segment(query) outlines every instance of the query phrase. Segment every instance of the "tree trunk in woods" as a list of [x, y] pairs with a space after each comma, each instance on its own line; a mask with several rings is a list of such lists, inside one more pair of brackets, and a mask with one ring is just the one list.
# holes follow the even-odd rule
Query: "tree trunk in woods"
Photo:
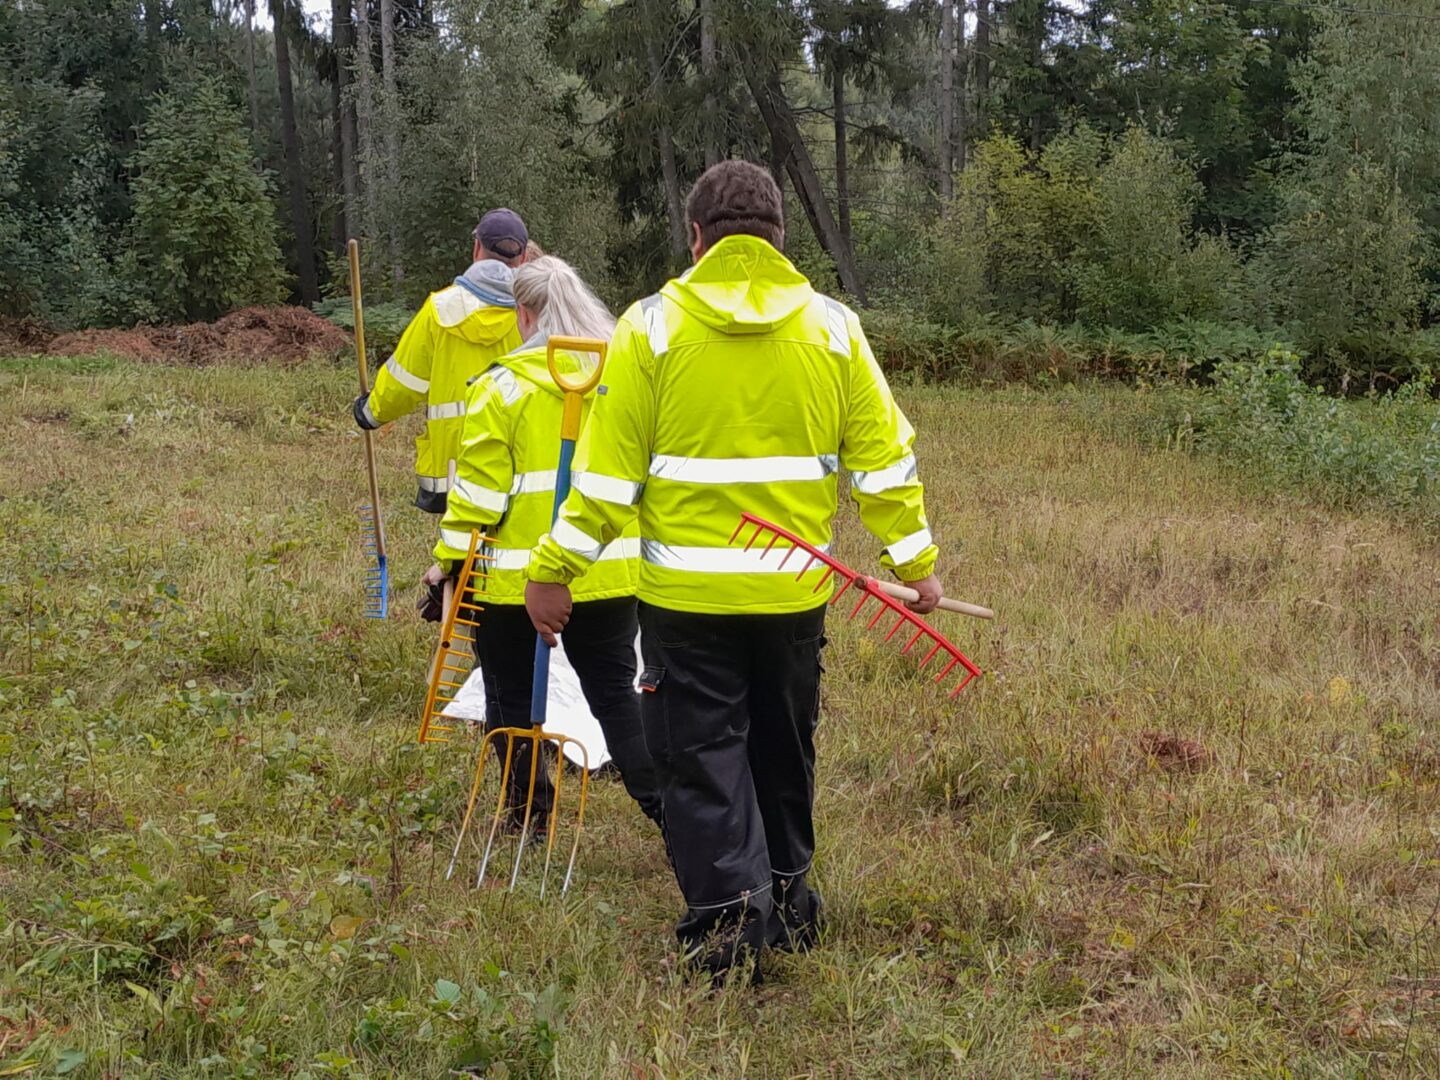
[[259, 129], [259, 120], [258, 83], [255, 32], [255, 0], [245, 0], [244, 9], [246, 25], [248, 80], [251, 132], [252, 138], [258, 141]]
[[[341, 128], [342, 100], [338, 77], [330, 79], [331, 127], [330, 131], [331, 173], [333, 191], [344, 192], [343, 146]], [[331, 242], [333, 254], [339, 255], [345, 251], [348, 233], [345, 201], [342, 197], [332, 218]]]
[[955, 129], [953, 138], [954, 156], [953, 167], [958, 171], [963, 171], [967, 162], [967, 149], [970, 136], [969, 131], [968, 85], [969, 57], [966, 41], [965, 18], [966, 0], [955, 0], [956, 13], [954, 17], [955, 36], [954, 73], [952, 80], [955, 97]]
[[852, 241], [850, 203], [850, 195], [848, 187], [848, 136], [846, 112], [846, 94], [844, 69], [841, 65], [832, 74], [833, 115], [836, 180], [836, 209], [838, 228], [848, 247]]
[[357, 43], [355, 53], [355, 68], [358, 87], [357, 116], [357, 130], [360, 163], [363, 169], [360, 186], [363, 193], [363, 223], [360, 231], [368, 238], [374, 240], [379, 219], [376, 203], [377, 189], [375, 178], [377, 155], [374, 101], [372, 82], [373, 39], [368, 0], [356, 0], [355, 17]]
[[705, 143], [704, 147], [705, 163], [707, 169], [721, 160], [720, 140], [715, 127], [720, 118], [714, 91], [714, 83], [716, 72], [716, 45], [714, 23], [714, 0], [700, 0], [701, 28], [701, 70], [706, 90], [704, 104]]
[[941, 199], [948, 203], [953, 194], [953, 177], [955, 165], [954, 62], [955, 12], [952, 0], [941, 0], [940, 71], [940, 151], [939, 192]]
[[[667, 121], [663, 120], [657, 126], [657, 137], [669, 222], [670, 244], [672, 259], [678, 263], [683, 262], [688, 252], [685, 218], [671, 130]], [[652, 39], [647, 44], [647, 55], [651, 81], [651, 92], [655, 100], [664, 102], [665, 96], [662, 90], [662, 65], [656, 42]]]
[[292, 226], [295, 236], [300, 294], [303, 303], [312, 304], [319, 300], [319, 294], [309, 218], [306, 207], [303, 170], [298, 142], [288, 40], [282, 17], [283, 0], [271, 0], [271, 11], [274, 21], [274, 42], [282, 126], [282, 143], [287, 172]]
[[145, 77], [145, 86], [148, 92], [154, 92], [159, 88], [162, 62], [160, 48], [164, 14], [161, 0], [144, 0], [144, 16], [147, 51]]
[[[395, 32], [395, 16], [393, 0], [380, 0], [383, 100], [382, 108], [384, 135], [385, 178], [392, 198], [398, 195], [400, 184], [399, 98], [396, 65]], [[389, 217], [388, 241], [394, 281], [398, 287], [403, 281], [404, 273], [400, 250], [400, 225], [396, 214], [391, 213]]]
[[976, 0], [977, 19], [974, 40], [974, 75], [975, 103], [973, 129], [982, 140], [987, 134], [990, 73], [990, 36], [991, 0]]
[[339, 121], [341, 160], [341, 188], [344, 200], [347, 234], [358, 232], [360, 192], [356, 111], [355, 103], [349, 90], [351, 83], [351, 71], [354, 60], [354, 30], [351, 11], [351, 0], [332, 0], [332, 45], [335, 53], [336, 71], [336, 83], [339, 93]]
[[841, 285], [859, 304], [865, 304], [865, 291], [850, 246], [834, 219], [821, 182], [802, 139], [792, 110], [776, 72], [761, 76], [750, 63], [744, 63], [744, 72], [753, 97], [772, 138], [772, 147], [777, 140], [786, 147], [785, 163], [793, 186], [802, 203], [817, 238], [834, 262]]

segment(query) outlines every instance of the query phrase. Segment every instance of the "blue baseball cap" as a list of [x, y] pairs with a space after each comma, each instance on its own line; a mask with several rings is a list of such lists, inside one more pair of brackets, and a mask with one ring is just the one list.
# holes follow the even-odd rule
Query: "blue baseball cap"
[[481, 219], [473, 235], [487, 251], [506, 259], [517, 258], [525, 252], [528, 241], [528, 232], [521, 216], [507, 208], [499, 208], [487, 212]]

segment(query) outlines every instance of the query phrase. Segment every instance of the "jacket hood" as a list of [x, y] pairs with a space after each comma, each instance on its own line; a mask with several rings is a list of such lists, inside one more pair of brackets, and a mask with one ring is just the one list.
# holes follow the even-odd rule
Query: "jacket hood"
[[[554, 396], [563, 398], [563, 393], [550, 376], [547, 358], [547, 335], [537, 333], [515, 350], [499, 358], [497, 362], [519, 377]], [[563, 365], [564, 359], [563, 354], [556, 361]]]
[[460, 276], [456, 278], [453, 286], [433, 295], [440, 324], [446, 331], [476, 345], [493, 345], [515, 331], [514, 301], [512, 291], [513, 269], [495, 260], [482, 260], [474, 263]]
[[706, 325], [728, 334], [764, 333], [784, 323], [813, 300], [815, 293], [808, 280], [773, 246], [757, 237], [739, 235], [722, 238], [684, 275], [667, 283], [661, 292]]

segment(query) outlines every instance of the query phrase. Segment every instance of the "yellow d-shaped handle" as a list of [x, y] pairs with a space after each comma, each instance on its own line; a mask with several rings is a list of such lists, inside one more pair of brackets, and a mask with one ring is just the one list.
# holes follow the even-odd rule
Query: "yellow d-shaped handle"
[[[547, 363], [551, 377], [564, 394], [564, 410], [562, 416], [561, 435], [563, 439], [576, 440], [579, 436], [583, 397], [598, 386], [602, 375], [608, 346], [604, 340], [590, 338], [554, 336], [547, 340]], [[566, 377], [557, 369], [556, 356], [557, 351], [596, 354], [597, 360], [594, 369], [578, 379]]]

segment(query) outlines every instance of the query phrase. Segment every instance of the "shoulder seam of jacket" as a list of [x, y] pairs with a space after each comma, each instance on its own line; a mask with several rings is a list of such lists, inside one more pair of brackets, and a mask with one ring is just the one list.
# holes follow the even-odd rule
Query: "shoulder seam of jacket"
[[[438, 325], [445, 328], [457, 326], [472, 314], [484, 306], [478, 299], [457, 284], [453, 284], [432, 294], [431, 301]], [[459, 304], [454, 303], [458, 298]]]
[[825, 316], [828, 333], [829, 350], [848, 359], [852, 353], [849, 325], [849, 309], [842, 303], [826, 295], [817, 294], [825, 309]]
[[640, 306], [645, 330], [653, 357], [658, 358], [668, 351], [669, 345], [668, 328], [665, 321], [664, 298], [659, 292], [640, 300]]
[[514, 374], [504, 364], [495, 364], [471, 380], [472, 383], [487, 377], [500, 395], [505, 406], [511, 406], [523, 396], [525, 391]]

